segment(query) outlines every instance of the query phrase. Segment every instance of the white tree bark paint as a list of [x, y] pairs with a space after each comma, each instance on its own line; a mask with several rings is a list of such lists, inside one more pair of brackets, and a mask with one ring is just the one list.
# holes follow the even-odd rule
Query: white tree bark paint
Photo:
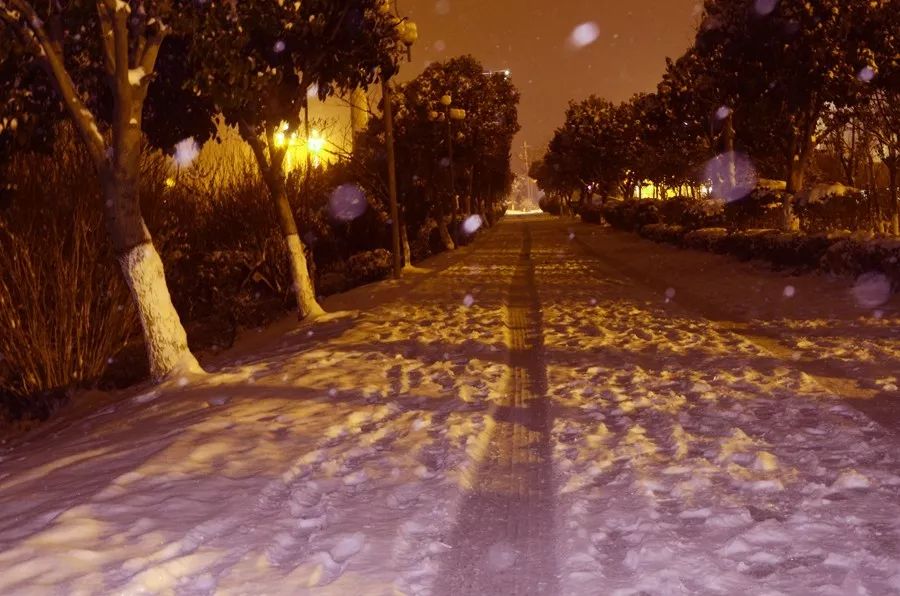
[[404, 268], [412, 267], [411, 251], [406, 224], [401, 224], [400, 228], [401, 236], [401, 243], [403, 264]]
[[151, 375], [156, 380], [180, 373], [199, 373], [203, 371], [189, 349], [185, 330], [174, 307], [165, 281], [163, 265], [158, 253], [152, 243], [145, 243], [135, 247], [119, 258], [119, 263], [138, 309], [143, 328]]
[[438, 225], [439, 234], [441, 239], [445, 246], [446, 250], [455, 250], [456, 246], [448, 230], [445, 218], [439, 218]]
[[301, 318], [313, 318], [325, 314], [324, 309], [317, 302], [313, 285], [309, 272], [303, 244], [297, 234], [286, 235], [286, 241], [288, 249], [294, 283], [294, 287], [300, 311]]

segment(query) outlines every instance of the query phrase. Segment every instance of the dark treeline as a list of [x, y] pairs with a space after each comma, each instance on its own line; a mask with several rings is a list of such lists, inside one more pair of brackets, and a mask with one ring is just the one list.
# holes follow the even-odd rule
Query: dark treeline
[[740, 160], [746, 155], [757, 177], [782, 181], [777, 198], [782, 210], [780, 226], [796, 229], [795, 201], [816, 182], [840, 182], [863, 192], [870, 209], [880, 210], [898, 234], [898, 169], [900, 165], [900, 11], [894, 0], [706, 0], [693, 46], [677, 60], [669, 60], [656, 92], [638, 95], [618, 105], [597, 97], [570, 104], [564, 125], [556, 132], [543, 159], [535, 163], [531, 173], [547, 196], [545, 204], [575, 205], [591, 195], [635, 197], [646, 182], [653, 182], [655, 195], [665, 197], [673, 192], [699, 197], [709, 185], [726, 187], [720, 198], [737, 199], [728, 189], [741, 187], [740, 176], [749, 176]]

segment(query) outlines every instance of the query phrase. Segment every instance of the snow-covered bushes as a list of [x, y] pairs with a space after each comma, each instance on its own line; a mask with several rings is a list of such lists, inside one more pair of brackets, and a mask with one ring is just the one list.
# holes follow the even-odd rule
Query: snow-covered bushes
[[847, 237], [832, 244], [823, 256], [821, 263], [823, 269], [836, 274], [856, 276], [871, 272], [881, 272], [891, 279], [895, 290], [900, 289], [900, 240], [892, 239], [867, 239], [859, 237]]
[[384, 249], [376, 249], [351, 256], [347, 263], [347, 269], [353, 281], [359, 283], [368, 283], [386, 278], [391, 275], [393, 262], [391, 252]]
[[683, 236], [682, 245], [688, 248], [717, 252], [723, 252], [719, 247], [722, 242], [728, 235], [728, 231], [723, 228], [706, 228], [689, 231]]
[[720, 245], [720, 250], [746, 260], [755, 259], [766, 260], [779, 267], [792, 267], [804, 269], [817, 269], [824, 254], [835, 240], [823, 235], [808, 235], [798, 232], [785, 232], [774, 230], [749, 230], [747, 231], [736, 231], [728, 235]]
[[749, 229], [779, 229], [783, 220], [783, 209], [785, 193], [781, 191], [764, 188], [758, 188], [744, 198], [726, 203], [723, 208], [724, 216], [724, 226], [730, 229], [744, 230]]
[[724, 225], [724, 211], [722, 202], [713, 200], [681, 196], [659, 202], [659, 213], [662, 221], [668, 224], [680, 226], [691, 229], [720, 227]]
[[650, 224], [641, 228], [640, 232], [641, 236], [657, 242], [663, 242], [677, 245], [681, 245], [686, 229], [682, 226], [661, 223], [659, 224]]
[[854, 189], [847, 189], [843, 192], [821, 196], [811, 193], [800, 198], [796, 205], [796, 213], [800, 217], [801, 229], [809, 233], [824, 233], [842, 230], [867, 230], [871, 228], [873, 221], [870, 202], [862, 192]]
[[640, 232], [641, 236], [660, 242], [665, 242], [688, 248], [732, 255], [744, 260], [760, 259], [768, 261], [779, 267], [793, 267], [805, 269], [814, 269], [818, 267], [831, 246], [840, 239], [823, 235], [808, 235], [798, 232], [783, 232], [775, 230], [756, 230], [730, 231], [724, 228], [707, 228], [689, 231], [682, 227], [665, 224], [644, 226]]
[[627, 231], [637, 231], [647, 225], [661, 222], [657, 201], [649, 200], [628, 199], [626, 200], [609, 200], [601, 208], [604, 219], [615, 228]]
[[785, 267], [804, 270], [818, 270], [838, 275], [854, 277], [873, 272], [882, 273], [891, 279], [895, 290], [900, 289], [900, 240], [877, 238], [862, 235], [832, 234], [807, 234], [800, 232], [784, 232], [776, 230], [727, 230], [723, 228], [709, 228], [690, 231], [683, 227], [666, 224], [653, 224], [642, 227], [639, 235], [651, 240], [688, 248], [731, 255], [743, 260], [764, 260], [777, 267]]

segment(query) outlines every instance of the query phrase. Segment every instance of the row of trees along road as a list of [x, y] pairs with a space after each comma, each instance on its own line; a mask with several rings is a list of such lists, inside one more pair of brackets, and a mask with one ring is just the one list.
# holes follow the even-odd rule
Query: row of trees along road
[[289, 249], [301, 317], [323, 312], [316, 301], [297, 227], [285, 197], [282, 163], [286, 153], [273, 138], [282, 121], [297, 127], [301, 107], [313, 90], [321, 98], [374, 82], [381, 71], [394, 72], [402, 26], [386, 0], [304, 0], [300, 2], [257, 2], [153, 0], [79, 0], [32, 3], [27, 0], [0, 0], [0, 151], [48, 146], [62, 118], [69, 117], [87, 148], [101, 180], [104, 212], [108, 233], [140, 315], [152, 374], [157, 380], [177, 371], [199, 370], [188, 347], [186, 335], [167, 288], [162, 263], [142, 217], [138, 189], [141, 153], [147, 145], [168, 150], [188, 136], [201, 143], [215, 135], [215, 115], [235, 125], [251, 147], [279, 215], [279, 221]]
[[785, 226], [792, 224], [792, 197], [806, 186], [812, 157], [830, 142], [850, 173], [846, 180], [853, 186], [856, 167], [867, 158], [878, 159], [888, 171], [894, 230], [898, 234], [898, 168], [900, 164], [900, 9], [894, 0], [706, 0], [694, 43], [680, 59], [667, 61], [666, 71], [655, 93], [640, 94], [619, 105], [597, 97], [569, 104], [564, 125], [556, 131], [544, 158], [534, 163], [531, 174], [547, 194], [568, 198], [590, 187], [601, 194], [632, 195], [638, 183], [647, 179], [660, 188], [702, 187], [704, 164], [717, 155], [733, 155], [735, 148], [749, 155], [762, 176], [786, 181]]
[[[520, 95], [507, 72], [487, 73], [482, 64], [472, 56], [461, 56], [444, 62], [432, 64], [413, 80], [402, 84], [393, 95], [394, 131], [397, 160], [397, 181], [401, 203], [402, 230], [418, 229], [427, 218], [436, 221], [446, 248], [454, 249], [455, 241], [446, 226], [447, 216], [458, 225], [462, 213], [479, 215], [488, 222], [492, 219], [510, 192], [514, 176], [510, 167], [513, 136], [520, 130], [517, 108]], [[355, 160], [372, 165], [383, 159], [385, 126], [383, 118], [373, 118], [364, 133], [357, 139]], [[441, 98], [450, 95], [453, 108], [465, 110], [465, 118], [448, 122]], [[380, 166], [367, 168], [371, 171], [385, 172], [387, 168]], [[453, 196], [453, 187], [462, 200]], [[452, 164], [449, 145], [452, 139]]]

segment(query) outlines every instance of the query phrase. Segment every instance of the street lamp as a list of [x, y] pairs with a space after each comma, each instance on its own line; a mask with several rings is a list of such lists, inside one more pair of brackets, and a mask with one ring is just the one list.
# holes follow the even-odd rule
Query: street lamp
[[[393, 274], [395, 278], [399, 278], [403, 267], [401, 250], [399, 211], [397, 195], [397, 187], [393, 124], [392, 90], [389, 79], [395, 74], [396, 67], [391, 64], [382, 67], [381, 72], [384, 111], [389, 195], [392, 231], [393, 261]], [[411, 48], [418, 38], [418, 31], [415, 23], [395, 16], [395, 27], [398, 41], [406, 48], [407, 58], [411, 61]], [[385, 0], [381, 7], [382, 11], [386, 12], [390, 10], [389, 0]]]
[[453, 149], [452, 126], [453, 121], [462, 121], [467, 118], [466, 110], [452, 107], [452, 95], [446, 94], [440, 98], [440, 103], [446, 110], [442, 113], [435, 111], [430, 111], [429, 116], [432, 120], [443, 121], [447, 121], [448, 157], [448, 165], [450, 180], [450, 185], [451, 195], [454, 202], [455, 210], [458, 210], [458, 201], [455, 188], [455, 181], [453, 161]]

